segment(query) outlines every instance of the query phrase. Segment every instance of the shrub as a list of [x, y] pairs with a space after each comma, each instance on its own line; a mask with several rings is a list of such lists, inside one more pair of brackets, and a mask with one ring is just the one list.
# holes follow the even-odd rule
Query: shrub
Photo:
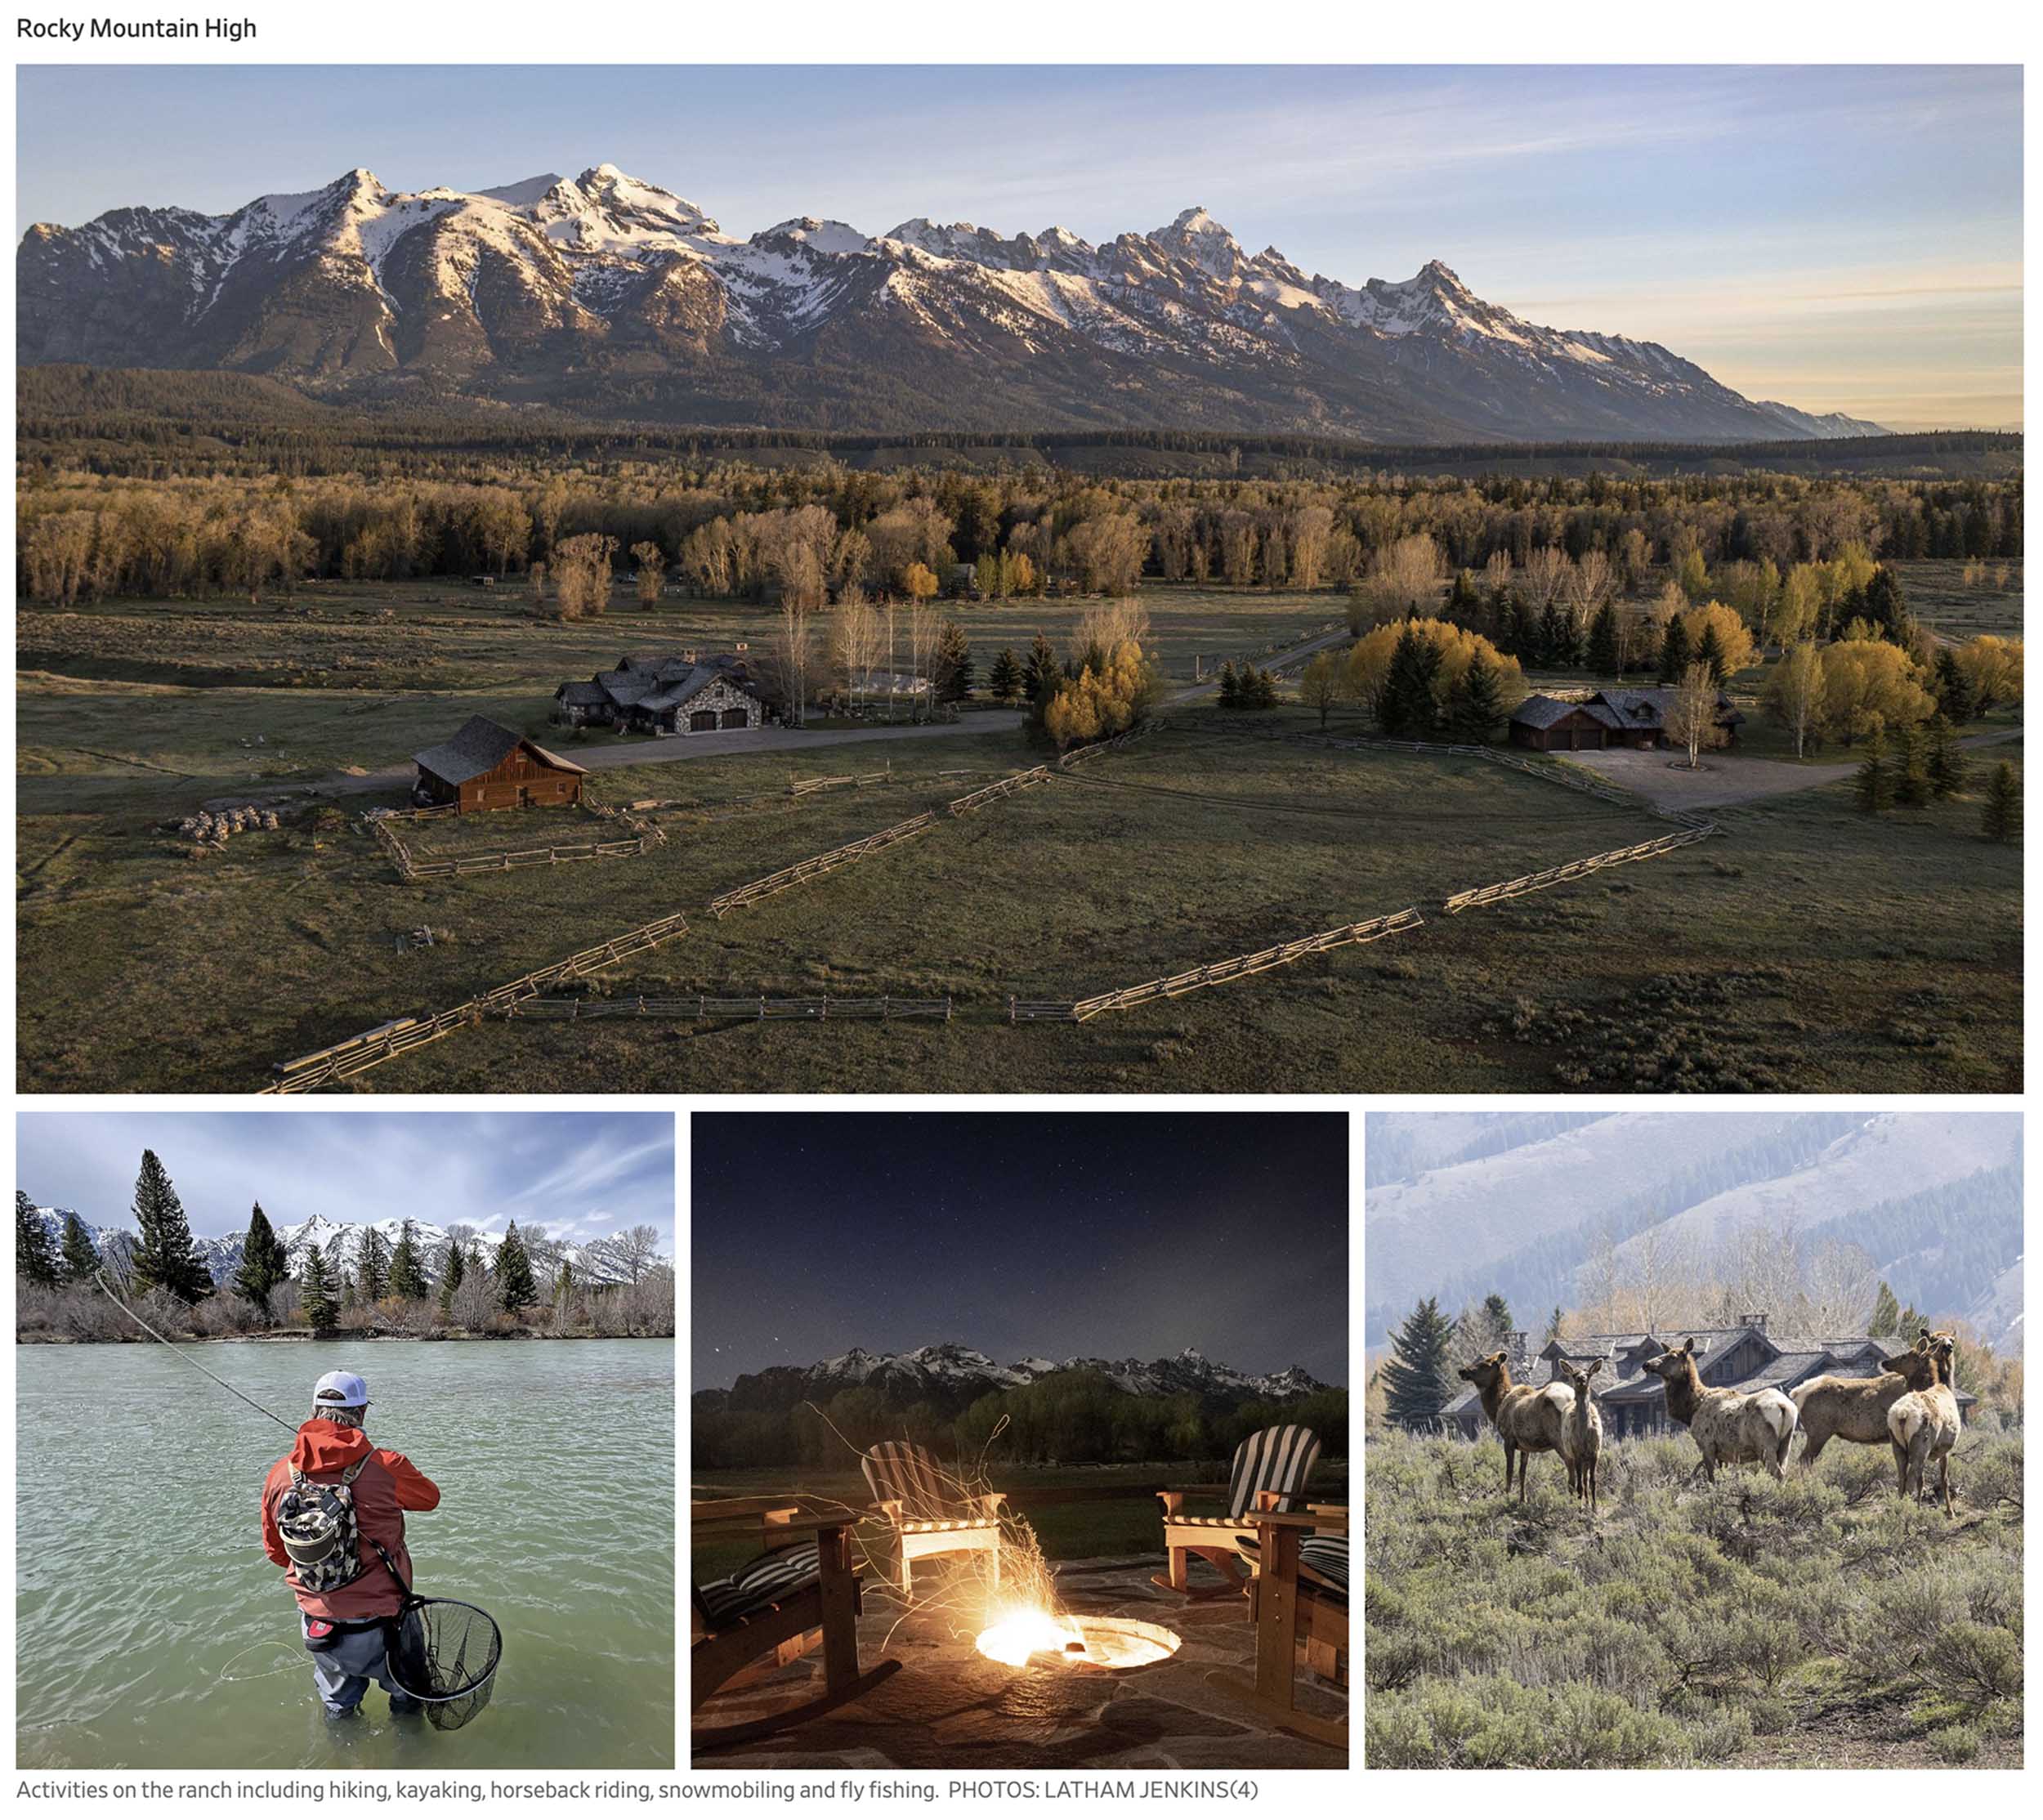
[[1958, 1724], [1943, 1728], [1929, 1733], [1926, 1741], [1937, 1756], [1946, 1764], [1960, 1764], [1969, 1762], [1978, 1756], [1981, 1741], [1976, 1731], [1966, 1725]]

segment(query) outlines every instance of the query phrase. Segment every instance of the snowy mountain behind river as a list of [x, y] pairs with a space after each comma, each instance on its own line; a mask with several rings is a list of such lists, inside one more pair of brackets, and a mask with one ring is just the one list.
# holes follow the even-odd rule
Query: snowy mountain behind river
[[118, 208], [78, 227], [34, 224], [17, 250], [17, 351], [20, 362], [255, 372], [329, 396], [545, 402], [597, 414], [707, 424], [865, 429], [1176, 427], [1336, 435], [1374, 440], [1817, 439], [1880, 433], [1877, 425], [1746, 398], [1661, 345], [1615, 333], [1541, 327], [1477, 296], [1438, 259], [1407, 279], [1352, 284], [1298, 267], [1272, 246], [1252, 255], [1201, 208], [1096, 245], [1057, 226], [1030, 235], [914, 217], [878, 234], [805, 215], [739, 239], [693, 203], [606, 163], [568, 179], [548, 174], [493, 189], [395, 190], [360, 168], [311, 192], [265, 195], [221, 217], [174, 207]]
[[[299, 1273], [312, 1250], [320, 1250], [329, 1262], [351, 1270], [356, 1265], [367, 1232], [373, 1228], [391, 1248], [398, 1242], [405, 1221], [397, 1217], [364, 1222], [336, 1222], [315, 1214], [302, 1223], [277, 1227], [277, 1235], [286, 1247], [293, 1274]], [[589, 1245], [562, 1245], [558, 1253], [583, 1282], [626, 1281], [628, 1272], [600, 1242]], [[194, 1241], [216, 1285], [227, 1282], [239, 1268], [246, 1230], [223, 1236], [194, 1235]], [[446, 1227], [415, 1219], [411, 1223], [414, 1241], [430, 1272], [435, 1273], [449, 1238]], [[136, 1236], [133, 1228], [100, 1226], [80, 1217], [80, 1223], [103, 1258], [115, 1246], [132, 1244]], [[36, 1210], [59, 1241], [69, 1209], [38, 1205]], [[476, 1232], [471, 1237], [492, 1260], [502, 1241], [500, 1235]]]

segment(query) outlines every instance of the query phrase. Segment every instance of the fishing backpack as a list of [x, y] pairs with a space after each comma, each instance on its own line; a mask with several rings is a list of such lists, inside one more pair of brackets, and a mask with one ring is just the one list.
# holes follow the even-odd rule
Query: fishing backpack
[[279, 1502], [275, 1524], [302, 1590], [315, 1594], [327, 1594], [360, 1578], [366, 1570], [361, 1558], [361, 1539], [352, 1490], [355, 1481], [373, 1455], [368, 1452], [344, 1471], [338, 1483], [315, 1483], [292, 1467], [291, 1486]]

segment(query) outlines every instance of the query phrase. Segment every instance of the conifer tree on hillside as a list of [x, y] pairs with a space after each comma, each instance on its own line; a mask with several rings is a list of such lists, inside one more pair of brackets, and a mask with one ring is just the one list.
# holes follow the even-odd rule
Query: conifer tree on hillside
[[1894, 791], [1894, 800], [1900, 807], [1915, 808], [1927, 807], [1933, 789], [1929, 772], [1928, 743], [1920, 728], [1911, 726], [1902, 728]]
[[1545, 1342], [1550, 1343], [1560, 1338], [1563, 1322], [1563, 1311], [1557, 1304], [1549, 1316], [1544, 1337]]
[[400, 1239], [391, 1256], [389, 1268], [389, 1294], [408, 1300], [424, 1299], [429, 1286], [422, 1268], [411, 1220], [406, 1219], [401, 1225]]
[[324, 1257], [317, 1246], [308, 1247], [300, 1281], [301, 1306], [314, 1333], [330, 1330], [334, 1326], [338, 1312]]
[[1954, 725], [1962, 724], [1975, 718], [1978, 711], [1974, 691], [1954, 648], [1946, 646], [1940, 650], [1936, 660], [1933, 688], [1943, 716]]
[[1438, 1308], [1437, 1299], [1430, 1296], [1420, 1303], [1393, 1336], [1393, 1355], [1381, 1368], [1389, 1418], [1401, 1425], [1415, 1428], [1432, 1422], [1451, 1399], [1457, 1384], [1449, 1364], [1453, 1328]]
[[288, 1276], [288, 1255], [259, 1203], [253, 1205], [249, 1226], [244, 1237], [241, 1261], [232, 1284], [234, 1290], [266, 1312], [273, 1288]]
[[1437, 713], [1434, 686], [1441, 660], [1439, 647], [1408, 621], [1399, 635], [1375, 704], [1375, 716], [1384, 735], [1391, 738], [1424, 740], [1433, 734]]
[[60, 1280], [59, 1260], [49, 1228], [29, 1196], [17, 1188], [16, 1274], [19, 1283], [54, 1287]]
[[195, 1303], [212, 1293], [212, 1278], [194, 1242], [184, 1209], [166, 1170], [153, 1151], [143, 1151], [132, 1209], [139, 1232], [132, 1257], [132, 1287], [138, 1295], [159, 1287], [188, 1303]]
[[1587, 651], [1587, 667], [1597, 676], [1616, 677], [1620, 667], [1616, 609], [1612, 602], [1605, 601], [1598, 610], [1590, 627]]
[[93, 1283], [102, 1265], [93, 1241], [74, 1212], [65, 1213], [60, 1241], [60, 1265], [65, 1282], [75, 1286]]
[[1727, 655], [1714, 624], [1705, 625], [1701, 637], [1694, 647], [1694, 661], [1705, 666], [1714, 683], [1721, 688], [1726, 680], [1728, 669]]
[[939, 630], [932, 667], [935, 681], [935, 695], [938, 700], [954, 703], [968, 699], [976, 683], [975, 670], [966, 634], [959, 622], [946, 618]]
[[495, 1299], [499, 1308], [513, 1314], [539, 1300], [539, 1292], [525, 1245], [514, 1222], [508, 1224], [496, 1259], [494, 1277]]
[[1897, 1335], [1900, 1328], [1900, 1308], [1891, 1286], [1883, 1279], [1879, 1284], [1873, 1311], [1866, 1330], [1870, 1338], [1884, 1339]]
[[1023, 676], [1025, 693], [1038, 720], [1063, 678], [1053, 648], [1046, 635], [1039, 631], [1033, 637]]

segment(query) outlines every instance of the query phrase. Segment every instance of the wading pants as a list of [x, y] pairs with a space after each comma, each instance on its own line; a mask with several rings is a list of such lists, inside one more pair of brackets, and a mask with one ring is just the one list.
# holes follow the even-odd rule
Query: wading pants
[[310, 1652], [318, 1696], [328, 1713], [338, 1716], [351, 1712], [360, 1706], [372, 1679], [390, 1693], [390, 1706], [392, 1714], [413, 1714], [422, 1710], [422, 1703], [401, 1693], [392, 1685], [387, 1669], [385, 1633], [381, 1627], [336, 1636], [328, 1648]]

